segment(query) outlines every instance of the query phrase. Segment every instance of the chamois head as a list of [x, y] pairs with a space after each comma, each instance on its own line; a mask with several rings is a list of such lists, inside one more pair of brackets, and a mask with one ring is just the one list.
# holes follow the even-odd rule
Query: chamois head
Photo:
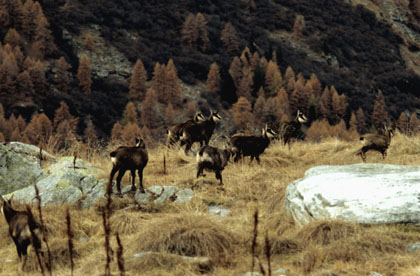
[[262, 134], [263, 136], [267, 136], [270, 139], [274, 137], [277, 133], [269, 127], [268, 128], [268, 124], [266, 124], [264, 128], [262, 130]]
[[146, 146], [145, 142], [144, 141], [141, 137], [136, 137], [135, 147], [140, 148], [145, 148]]
[[210, 116], [210, 117], [215, 123], [219, 122], [222, 118], [219, 114], [217, 110], [212, 110]]
[[307, 117], [299, 110], [298, 109], [296, 118], [298, 122], [303, 124], [303, 123], [307, 122]]
[[194, 117], [194, 120], [195, 122], [204, 121], [206, 120], [205, 116], [199, 111], [197, 111]]
[[2, 214], [4, 215], [4, 207], [6, 206], [11, 208], [12, 206], [11, 202], [14, 195], [14, 194], [8, 199], [10, 200], [5, 200], [1, 195], [0, 198], [0, 209]]

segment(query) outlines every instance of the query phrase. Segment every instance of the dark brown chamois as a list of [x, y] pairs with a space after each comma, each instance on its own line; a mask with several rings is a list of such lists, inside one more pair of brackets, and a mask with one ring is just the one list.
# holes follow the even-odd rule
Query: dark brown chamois
[[118, 196], [122, 196], [121, 191], [121, 180], [126, 170], [130, 170], [132, 178], [132, 190], [135, 191], [136, 190], [135, 181], [135, 174], [137, 169], [140, 180], [139, 188], [142, 193], [144, 193], [143, 180], [143, 170], [147, 164], [148, 160], [148, 154], [145, 143], [140, 137], [140, 139], [136, 138], [136, 145], [132, 147], [123, 146], [114, 151], [110, 153], [111, 160], [113, 165], [109, 180], [111, 184], [114, 176], [118, 170], [119, 172], [117, 178], [117, 186]]
[[202, 173], [206, 170], [215, 172], [216, 178], [220, 180], [219, 185], [223, 185], [222, 177], [221, 173], [228, 162], [232, 152], [228, 149], [221, 149], [207, 145], [205, 145], [198, 151], [196, 156], [197, 166], [197, 179], [201, 175], [206, 176]]
[[384, 126], [385, 133], [383, 134], [366, 134], [360, 137], [360, 141], [363, 143], [363, 147], [356, 153], [356, 155], [360, 155], [364, 163], [365, 161], [366, 163], [366, 152], [370, 150], [379, 151], [382, 155], [382, 156], [384, 160], [386, 156], [386, 152], [389, 146], [391, 141], [391, 137], [393, 136], [393, 130], [388, 128], [387, 126]]
[[[41, 225], [37, 222], [33, 220], [29, 222], [29, 214], [25, 211], [18, 211], [13, 209], [11, 203], [12, 197], [8, 200], [3, 199], [0, 195], [0, 203], [1, 211], [4, 215], [7, 222], [9, 226], [9, 233], [14, 242], [16, 247], [19, 260], [22, 264], [20, 269], [23, 271], [27, 258], [27, 249], [30, 244], [39, 252], [43, 255], [43, 253], [41, 250], [41, 236], [42, 232], [41, 229]], [[34, 235], [31, 234], [31, 229], [32, 231]]]
[[302, 129], [302, 124], [304, 124], [307, 120], [306, 116], [299, 110], [298, 109], [297, 114], [295, 120], [291, 121], [281, 122], [274, 125], [273, 128], [278, 134], [278, 137], [283, 141], [284, 145], [288, 145], [290, 149], [290, 144], [293, 138], [294, 139], [302, 139], [305, 137], [305, 133]]
[[200, 121], [205, 121], [206, 119], [204, 115], [200, 112], [197, 112], [194, 117], [195, 118], [185, 121], [186, 122], [176, 124], [169, 127], [167, 131], [167, 141], [166, 143], [168, 148], [172, 146], [178, 142], [179, 141], [182, 134], [183, 129], [188, 126], [192, 124], [196, 123]]
[[250, 156], [250, 164], [254, 158], [260, 163], [259, 155], [261, 155], [270, 144], [270, 139], [274, 137], [276, 134], [273, 130], [266, 125], [262, 130], [262, 136], [248, 135], [242, 135], [244, 134], [237, 135], [233, 135], [230, 141], [231, 149], [235, 156], [234, 161], [237, 162], [240, 157], [246, 156]]
[[185, 145], [185, 153], [188, 153], [192, 146], [196, 142], [200, 142], [200, 146], [208, 145], [211, 137], [215, 128], [217, 122], [221, 121], [221, 117], [218, 113], [218, 111], [211, 111], [209, 118], [204, 121], [201, 121], [197, 123], [192, 124], [184, 128], [180, 139], [181, 143], [181, 146]]

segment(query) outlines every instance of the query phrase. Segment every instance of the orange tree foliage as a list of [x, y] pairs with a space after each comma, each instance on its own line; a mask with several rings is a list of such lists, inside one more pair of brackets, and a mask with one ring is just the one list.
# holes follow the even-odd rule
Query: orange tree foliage
[[92, 82], [91, 76], [92, 68], [90, 60], [86, 54], [83, 54], [80, 59], [79, 64], [78, 70], [77, 71], [77, 75], [79, 82], [79, 86], [81, 86], [83, 91], [87, 94], [91, 92], [91, 88]]
[[147, 73], [141, 60], [139, 58], [134, 65], [131, 79], [129, 87], [129, 94], [131, 99], [134, 100], [140, 101], [144, 100], [145, 96], [146, 90]]
[[212, 63], [210, 67], [210, 69], [207, 78], [206, 88], [206, 92], [210, 93], [211, 94], [218, 94], [220, 91], [221, 80], [219, 68], [216, 63]]
[[377, 129], [382, 129], [384, 125], [385, 124], [389, 124], [390, 120], [387, 110], [384, 97], [383, 96], [382, 91], [379, 90], [374, 103], [373, 110], [371, 117], [372, 123]]
[[68, 70], [71, 69], [71, 65], [67, 63], [64, 57], [61, 57], [57, 62], [55, 68], [55, 74], [54, 81], [56, 85], [55, 85], [58, 90], [65, 92], [67, 92], [70, 88], [69, 83], [70, 85], [70, 76]]
[[60, 107], [56, 110], [53, 121], [53, 126], [56, 131], [60, 123], [66, 121], [68, 122], [70, 127], [71, 127], [71, 132], [76, 133], [76, 131], [79, 119], [75, 117], [72, 116], [66, 103], [62, 101], [60, 104]]
[[248, 129], [253, 126], [253, 116], [251, 112], [252, 110], [251, 105], [247, 98], [243, 97], [240, 97], [236, 103], [232, 105], [231, 111], [234, 121], [235, 124], [239, 129], [244, 130]]
[[226, 51], [231, 55], [232, 55], [236, 54], [239, 50], [239, 40], [236, 31], [231, 22], [227, 22], [224, 27], [221, 33], [221, 39], [226, 47]]
[[126, 106], [122, 117], [121, 124], [124, 126], [130, 123], [133, 124], [138, 124], [138, 116], [135, 105], [134, 106], [133, 102], [129, 102]]

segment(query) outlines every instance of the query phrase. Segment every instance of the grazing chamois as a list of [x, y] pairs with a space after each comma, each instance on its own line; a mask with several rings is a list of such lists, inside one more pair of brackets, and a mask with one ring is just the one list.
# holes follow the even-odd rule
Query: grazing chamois
[[133, 147], [121, 146], [116, 150], [110, 153], [110, 155], [113, 166], [110, 176], [110, 185], [112, 185], [113, 178], [117, 171], [119, 171], [117, 178], [117, 186], [118, 196], [122, 197], [121, 190], [121, 180], [126, 170], [130, 170], [132, 178], [132, 191], [136, 191], [135, 180], [135, 174], [137, 169], [140, 180], [139, 188], [142, 193], [144, 193], [143, 180], [143, 170], [146, 166], [148, 161], [148, 154], [145, 143], [142, 138], [136, 138], [136, 145]]
[[222, 177], [221, 173], [227, 164], [229, 160], [232, 152], [228, 149], [221, 149], [207, 145], [205, 145], [198, 151], [196, 156], [197, 166], [197, 173], [196, 177], [199, 178], [200, 174], [204, 176], [203, 171], [206, 170], [215, 172], [216, 178], [220, 180], [219, 186], [223, 185]]
[[218, 113], [218, 111], [211, 111], [210, 117], [204, 121], [197, 122], [187, 126], [183, 129], [181, 139], [180, 137], [181, 146], [185, 145], [185, 153], [188, 153], [192, 146], [194, 142], [200, 142], [200, 146], [208, 145], [211, 137], [215, 128], [217, 122], [221, 121], [221, 117]]
[[283, 142], [285, 146], [287, 143], [290, 149], [290, 142], [294, 139], [303, 139], [305, 135], [301, 128], [302, 128], [302, 124], [306, 122], [307, 120], [306, 116], [299, 110], [298, 109], [296, 118], [292, 121], [282, 122], [279, 123], [274, 126], [273, 127], [278, 134], [278, 136]]
[[357, 151], [356, 155], [360, 155], [364, 163], [365, 161], [366, 163], [366, 152], [370, 150], [374, 150], [379, 152], [383, 155], [382, 156], [384, 160], [386, 156], [386, 152], [389, 146], [391, 141], [391, 137], [394, 135], [393, 130], [384, 125], [384, 130], [385, 130], [384, 134], [368, 134], [362, 135], [359, 140], [363, 143], [363, 147], [358, 151]]
[[[33, 220], [30, 221], [28, 213], [25, 211], [18, 211], [13, 209], [11, 203], [12, 197], [8, 200], [3, 199], [0, 195], [0, 205], [1, 211], [4, 215], [7, 222], [9, 226], [9, 233], [14, 242], [16, 247], [19, 260], [22, 264], [20, 269], [23, 271], [27, 258], [27, 249], [30, 244], [39, 252], [43, 255], [43, 253], [41, 250], [42, 245], [41, 242], [41, 225], [37, 222]], [[33, 236], [31, 233], [32, 230]]]
[[185, 121], [186, 122], [176, 124], [169, 127], [167, 131], [167, 141], [166, 143], [168, 148], [172, 146], [179, 141], [180, 138], [182, 134], [183, 129], [187, 126], [196, 123], [200, 121], [205, 121], [206, 119], [204, 115], [200, 112], [197, 112], [194, 117], [195, 118]]
[[253, 160], [255, 158], [259, 164], [260, 162], [259, 155], [261, 155], [270, 144], [270, 139], [274, 137], [277, 133], [266, 125], [262, 130], [262, 135], [260, 136], [238, 134], [240, 135], [233, 135], [230, 140], [231, 149], [235, 156], [234, 161], [237, 162], [241, 156], [250, 156], [250, 160], [249, 165]]

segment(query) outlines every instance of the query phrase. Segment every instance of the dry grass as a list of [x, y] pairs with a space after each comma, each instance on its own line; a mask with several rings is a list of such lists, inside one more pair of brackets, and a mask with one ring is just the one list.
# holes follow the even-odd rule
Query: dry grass
[[[268, 231], [271, 248], [272, 269], [289, 268], [288, 276], [299, 275], [368, 275], [374, 270], [385, 276], [392, 275], [412, 276], [420, 274], [420, 254], [406, 252], [405, 245], [420, 241], [419, 226], [395, 225], [364, 226], [342, 221], [317, 221], [301, 227], [296, 225], [283, 209], [286, 187], [293, 181], [301, 177], [308, 168], [320, 165], [338, 165], [360, 163], [362, 159], [354, 154], [360, 147], [357, 141], [347, 142], [331, 138], [320, 143], [296, 143], [290, 148], [274, 143], [261, 157], [261, 167], [256, 162], [248, 166], [249, 158], [237, 163], [230, 163], [223, 172], [224, 190], [218, 189], [214, 174], [208, 173], [206, 177], [195, 179], [195, 156], [185, 156], [181, 150], [171, 150], [167, 153], [165, 148], [149, 149], [150, 161], [144, 172], [144, 184], [146, 188], [155, 185], [170, 185], [194, 189], [194, 199], [186, 204], [174, 204], [135, 206], [132, 198], [113, 199], [112, 206], [110, 245], [114, 252], [111, 267], [111, 275], [119, 275], [116, 252], [118, 248], [114, 233], [119, 233], [124, 251], [124, 264], [126, 275], [216, 275], [220, 276], [242, 275], [251, 269], [251, 251], [254, 210], [259, 209], [259, 221], [258, 254], [263, 261], [264, 232]], [[106, 203], [102, 201], [90, 210], [81, 210], [76, 206], [70, 206], [73, 232], [75, 275], [103, 275], [106, 261], [101, 213]], [[44, 220], [47, 227], [53, 266], [53, 275], [70, 275], [70, 252], [67, 245], [66, 206], [50, 206], [43, 209]], [[420, 136], [408, 137], [397, 134], [392, 140], [387, 159], [383, 160], [380, 153], [367, 152], [367, 162], [413, 165], [419, 165]], [[0, 275], [17, 275], [17, 255], [12, 241], [8, 234], [7, 225], [2, 215], [0, 221]], [[103, 177], [107, 177], [111, 167], [108, 157], [109, 152], [114, 146], [87, 152], [80, 145], [72, 150], [104, 170]], [[212, 217], [207, 211], [210, 204], [220, 205], [231, 210], [231, 215], [225, 218]], [[40, 275], [35, 254], [31, 249], [25, 275]], [[181, 256], [207, 257], [212, 261], [204, 267], [197, 263], [186, 260]], [[165, 153], [167, 174], [163, 174], [163, 157]], [[133, 256], [141, 252], [153, 252], [139, 258]], [[128, 173], [123, 180], [123, 185], [130, 185]], [[23, 210], [25, 206], [16, 206], [17, 209]], [[34, 215], [39, 216], [35, 208]]]

